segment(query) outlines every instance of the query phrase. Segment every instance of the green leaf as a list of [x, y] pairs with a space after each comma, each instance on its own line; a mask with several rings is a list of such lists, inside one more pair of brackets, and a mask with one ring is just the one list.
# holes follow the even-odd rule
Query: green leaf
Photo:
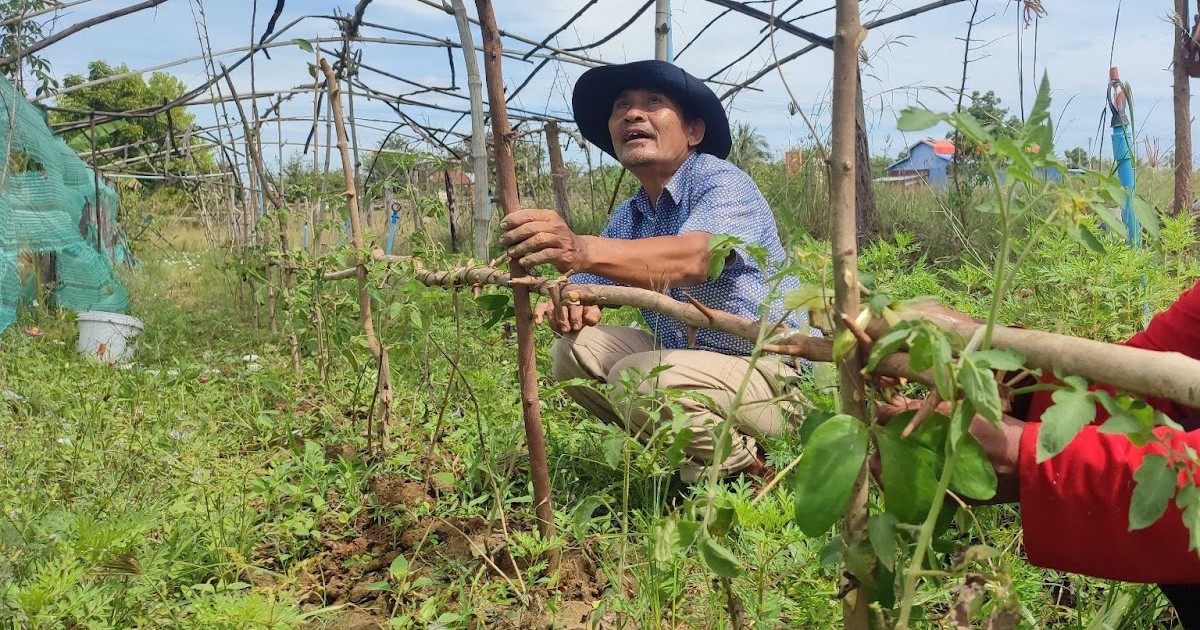
[[865, 368], [868, 372], [874, 370], [882, 359], [896, 352], [908, 344], [912, 331], [912, 324], [908, 322], [902, 322], [892, 328], [876, 341]]
[[971, 358], [982, 367], [1004, 371], [1014, 371], [1022, 368], [1026, 359], [1020, 352], [1009, 349], [990, 349], [988, 350], [979, 350], [968, 353]]
[[1070, 376], [1065, 379], [1068, 388], [1056, 390], [1051, 397], [1054, 404], [1042, 415], [1042, 424], [1039, 431], [1036, 460], [1041, 463], [1061, 452], [1081, 430], [1095, 419], [1096, 408], [1087, 390], [1086, 381], [1076, 376]]
[[1035, 100], [1028, 119], [1032, 123], [1039, 124], [1042, 119], [1049, 120], [1049, 108], [1051, 103], [1050, 88], [1048, 73], [1044, 73], [1035, 97]]
[[[1119, 216], [1110, 209], [1107, 204], [1102, 201], [1089, 203], [1087, 207], [1103, 222], [1108, 229], [1121, 233], [1125, 233], [1125, 227]], [[1124, 197], [1115, 203], [1124, 204]]]
[[894, 515], [886, 513], [874, 515], [869, 518], [867, 526], [870, 543], [877, 557], [886, 567], [891, 568], [895, 566], [896, 554], [896, 531], [897, 521]]
[[661, 520], [652, 527], [651, 538], [654, 544], [653, 553], [654, 560], [661, 563], [670, 563], [685, 546], [681, 544], [681, 538], [678, 525], [678, 516], [672, 515]]
[[618, 469], [625, 450], [627, 438], [625, 434], [618, 434], [610, 437], [603, 442], [602, 449], [606, 462], [612, 469]]
[[1140, 466], [1134, 474], [1135, 487], [1132, 494], [1129, 512], [1129, 530], [1133, 531], [1145, 528], [1157, 522], [1164, 514], [1170, 501], [1176, 494], [1178, 474], [1163, 455], [1147, 455]]
[[1126, 435], [1135, 446], [1143, 446], [1152, 438], [1155, 425], [1157, 411], [1144, 402], [1127, 396], [1114, 397], [1106, 391], [1098, 390], [1092, 393], [1093, 398], [1109, 413], [1109, 417], [1099, 428], [1100, 433]]
[[714, 234], [710, 239], [708, 246], [708, 251], [710, 255], [708, 272], [711, 279], [715, 279], [719, 277], [723, 271], [727, 259], [730, 253], [742, 244], [741, 239], [727, 234]]
[[307, 40], [300, 38], [295, 38], [290, 41], [295, 44], [300, 48], [306, 52], [310, 53], [314, 53], [314, 48], [311, 42]]
[[[676, 432], [665, 454], [668, 461], [673, 467], [678, 468], [682, 463], [686, 456], [686, 450], [692, 439], [693, 435], [693, 430], [689, 427], [684, 427]], [[674, 417], [686, 418], [686, 416], [681, 414]]]
[[738, 576], [742, 569], [740, 561], [726, 548], [705, 533], [700, 536], [698, 548], [699, 556], [703, 564], [719, 577], [730, 578]]
[[818, 409], [810, 412], [805, 415], [799, 429], [799, 437], [802, 445], [807, 445], [816, 429], [826, 421], [837, 416], [838, 414], [825, 410]]
[[920, 524], [929, 512], [942, 468], [947, 419], [936, 413], [931, 414], [919, 428], [907, 439], [902, 437], [902, 432], [916, 412], [907, 412], [897, 416], [877, 434], [885, 508], [902, 523]]
[[572, 521], [576, 535], [581, 539], [587, 536], [588, 530], [588, 526], [594, 517], [596, 510], [602, 506], [607, 505], [607, 498], [601, 495], [591, 495], [582, 501], [578, 507], [574, 510], [572, 517]]
[[719, 497], [714, 500], [710, 514], [710, 518], [707, 523], [707, 530], [709, 534], [717, 538], [723, 537], [731, 531], [736, 521], [736, 510], [728, 499]]
[[991, 135], [984, 126], [967, 111], [961, 111], [952, 115], [952, 120], [956, 130], [967, 138], [971, 140], [977, 145], [986, 145], [992, 143], [993, 139]]
[[837, 415], [823, 422], [813, 433], [807, 444], [802, 458], [795, 471], [794, 493], [796, 522], [802, 531], [809, 536], [817, 536], [826, 532], [841, 515], [850, 498], [856, 480], [867, 455], [868, 434], [862, 422], [847, 415]]
[[405, 580], [409, 572], [409, 561], [402, 553], [393, 560], [389, 567], [389, 572], [393, 578], [398, 582]]
[[952, 349], [944, 333], [926, 321], [919, 321], [910, 340], [910, 367], [917, 372], [932, 370], [936, 388], [945, 400], [952, 399], [955, 394], [951, 369], [953, 360]]
[[1176, 504], [1182, 512], [1182, 519], [1189, 533], [1189, 550], [1200, 549], [1200, 489], [1189, 483], [1180, 489], [1176, 497]]
[[1069, 236], [1078, 243], [1096, 253], [1102, 255], [1106, 253], [1106, 249], [1103, 244], [1091, 231], [1087, 226], [1081, 224], [1079, 225], [1067, 225], [1066, 230]]
[[909, 107], [903, 110], [897, 121], [897, 129], [904, 132], [917, 131], [921, 131], [932, 127], [946, 119], [945, 115], [932, 112], [923, 108]]
[[785, 308], [791, 310], [795, 309], [811, 311], [825, 309], [832, 298], [833, 290], [817, 285], [805, 284], [796, 289], [785, 292], [783, 298]]
[[995, 470], [986, 452], [972, 434], [966, 432], [961, 439], [959, 459], [951, 477], [950, 488], [958, 494], [975, 500], [989, 500], [995, 496], [997, 488], [997, 478]]
[[479, 296], [475, 301], [479, 307], [490, 315], [489, 320], [484, 324], [484, 328], [490, 328], [505, 318], [515, 316], [515, 312], [511, 296], [506, 294], [495, 293], [497, 294], [487, 294]]
[[978, 364], [971, 356], [967, 355], [962, 357], [958, 373], [959, 383], [967, 399], [976, 411], [995, 426], [999, 426], [1002, 415], [1002, 409], [998, 387], [992, 372]]
[[1147, 230], [1152, 236], [1158, 236], [1159, 232], [1159, 218], [1153, 207], [1141, 196], [1133, 195], [1132, 202], [1133, 213], [1141, 223], [1143, 229]]
[[877, 317], [881, 317], [886, 309], [892, 307], [894, 301], [889, 294], [879, 291], [875, 291], [869, 296], [868, 305], [872, 314]]
[[833, 349], [832, 354], [835, 363], [839, 362], [857, 347], [857, 339], [850, 330], [846, 329], [835, 334], [833, 341]]

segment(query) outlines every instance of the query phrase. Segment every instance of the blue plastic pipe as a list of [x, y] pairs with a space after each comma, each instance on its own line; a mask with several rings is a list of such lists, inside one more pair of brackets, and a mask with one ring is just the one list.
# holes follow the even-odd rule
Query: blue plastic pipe
[[[1142, 248], [1142, 243], [1140, 222], [1133, 211], [1133, 197], [1135, 189], [1135, 178], [1132, 151], [1130, 145], [1129, 118], [1126, 114], [1127, 98], [1124, 85], [1120, 82], [1118, 69], [1113, 66], [1110, 70], [1110, 79], [1108, 101], [1112, 118], [1112, 139], [1114, 160], [1119, 181], [1126, 190], [1126, 196], [1122, 214], [1122, 220], [1126, 227], [1127, 241], [1131, 247]], [[1148, 303], [1143, 303], [1143, 329], [1150, 319], [1150, 309]], [[1147, 283], [1146, 275], [1142, 275], [1141, 284], [1144, 290]]]
[[1113, 151], [1118, 178], [1127, 193], [1122, 214], [1122, 220], [1126, 227], [1127, 240], [1132, 246], [1141, 248], [1142, 244], [1140, 223], [1133, 211], [1133, 198], [1135, 183], [1134, 172], [1131, 152], [1128, 140], [1128, 133], [1125, 125], [1113, 126], [1112, 133]]
[[386, 251], [389, 255], [393, 253], [394, 242], [398, 224], [399, 217], [399, 213], [393, 211], [390, 216], [389, 225], [389, 231], [386, 243]]
[[1135, 181], [1131, 147], [1130, 146], [1129, 118], [1126, 114], [1127, 96], [1124, 86], [1119, 78], [1119, 70], [1113, 66], [1110, 70], [1110, 80], [1108, 92], [1108, 103], [1112, 119], [1112, 134], [1113, 154], [1119, 181], [1126, 190], [1126, 197], [1121, 219], [1126, 227], [1127, 240], [1132, 247], [1142, 247], [1140, 224], [1133, 211], [1133, 200]]

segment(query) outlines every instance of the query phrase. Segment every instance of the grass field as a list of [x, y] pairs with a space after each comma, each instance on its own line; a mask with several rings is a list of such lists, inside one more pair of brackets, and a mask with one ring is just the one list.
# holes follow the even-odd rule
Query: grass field
[[[393, 369], [396, 417], [380, 456], [367, 459], [362, 419], [372, 412], [374, 383], [352, 296], [345, 285], [298, 291], [276, 334], [252, 323], [248, 304], [238, 309], [236, 269], [228, 255], [206, 248], [193, 230], [167, 228], [164, 240], [142, 247], [142, 267], [124, 272], [137, 316], [147, 323], [134, 364], [112, 368], [81, 359], [73, 349], [76, 327], [70, 314], [29, 308], [0, 339], [0, 478], [0, 586], [0, 619], [6, 628], [728, 628], [731, 616], [724, 591], [691, 551], [664, 546], [662, 532], [679, 514], [665, 499], [672, 471], [663, 458], [583, 414], [545, 377], [541, 383], [560, 540], [542, 540], [535, 534], [517, 391], [514, 336], [505, 324], [484, 328], [487, 315], [470, 294], [431, 289], [378, 269], [371, 276]], [[1106, 255], [1087, 254], [1063, 235], [1053, 235], [1025, 265], [1001, 313], [1005, 322], [1107, 340], [1120, 340], [1140, 327], [1143, 303], [1160, 309], [1200, 275], [1190, 219], [1169, 219], [1161, 237], [1142, 252], [1129, 251], [1112, 238]], [[793, 523], [793, 502], [786, 482], [757, 502], [748, 481], [714, 490], [736, 512], [736, 525], [724, 540], [747, 570], [731, 582], [748, 628], [833, 628], [840, 624], [835, 537], [806, 538]], [[996, 507], [961, 512], [944, 542], [947, 550], [982, 544], [1000, 551], [989, 564], [994, 578], [975, 618], [1017, 599], [1022, 628], [1169, 628], [1171, 616], [1156, 589], [1069, 576], [1033, 568], [1023, 561], [1016, 509]], [[876, 288], [899, 298], [935, 295], [962, 311], [981, 313], [990, 298], [985, 247], [951, 247], [942, 215], [884, 195], [889, 236], [864, 252], [861, 263]], [[919, 626], [948, 627], [957, 598], [954, 581], [931, 579], [918, 591]], [[554, 581], [542, 577], [538, 558], [547, 545], [561, 547], [565, 566]], [[769, 443], [772, 460], [782, 467], [800, 453], [799, 438], [789, 435]], [[802, 222], [782, 222], [796, 252], [827, 252], [827, 244], [799, 238]], [[819, 405], [832, 405], [834, 393], [817, 378], [802, 392]], [[552, 334], [538, 331], [542, 375]], [[298, 335], [299, 360], [294, 365], [288, 333]], [[315, 355], [328, 352], [328, 373], [319, 373]], [[324, 335], [318, 343], [312, 319], [319, 311]], [[627, 309], [605, 316], [631, 322]], [[978, 242], [986, 242], [986, 223], [979, 223]]]

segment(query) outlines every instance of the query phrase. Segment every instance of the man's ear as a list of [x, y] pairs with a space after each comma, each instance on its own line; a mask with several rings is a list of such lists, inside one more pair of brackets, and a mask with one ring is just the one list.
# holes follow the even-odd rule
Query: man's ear
[[688, 140], [689, 148], [696, 148], [703, 140], [706, 128], [705, 121], [701, 118], [697, 118], [685, 124], [685, 130]]

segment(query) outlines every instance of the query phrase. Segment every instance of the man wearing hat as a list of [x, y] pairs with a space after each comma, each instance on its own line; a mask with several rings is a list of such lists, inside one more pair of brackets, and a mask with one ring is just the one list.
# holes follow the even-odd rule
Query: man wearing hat
[[[616, 209], [600, 236], [576, 235], [553, 210], [525, 209], [503, 218], [501, 241], [512, 258], [527, 267], [550, 263], [574, 282], [632, 286], [664, 292], [682, 302], [687, 294], [710, 308], [749, 318], [783, 318], [784, 310], [778, 300], [759, 312], [774, 287], [783, 290], [797, 286], [792, 278], [775, 287], [771, 277], [785, 256], [771, 209], [752, 179], [725, 159], [732, 147], [729, 123], [719, 99], [706, 84], [664, 60], [591, 68], [576, 82], [572, 102], [575, 120], [585, 138], [616, 159], [642, 183], [640, 190]], [[755, 438], [780, 435], [788, 419], [777, 400], [784, 395], [782, 379], [797, 373], [790, 363], [768, 357], [750, 365], [751, 342], [712, 329], [697, 330], [693, 347], [684, 323], [643, 308], [642, 314], [650, 332], [628, 327], [599, 325], [599, 306], [540, 304], [535, 312], [539, 323], [547, 313], [553, 327], [564, 335], [552, 346], [553, 376], [558, 380], [582, 378], [613, 386], [605, 394], [592, 387], [568, 387], [569, 394], [591, 413], [644, 439], [657, 430], [654, 420], [669, 415], [655, 413], [663, 402], [652, 399], [656, 388], [680, 390], [690, 436], [681, 473], [684, 482], [695, 482], [714, 457], [716, 425], [723, 420], [748, 371], [750, 378], [735, 417], [732, 450], [720, 465], [722, 475], [766, 473], [766, 458]], [[740, 246], [728, 255], [719, 277], [709, 278], [710, 240], [719, 233], [737, 237], [743, 245], [765, 249], [771, 268], [764, 269]], [[637, 392], [627, 392], [620, 375], [634, 369]], [[806, 322], [806, 315], [789, 317], [786, 323], [795, 329]], [[645, 378], [657, 366], [669, 367]]]

